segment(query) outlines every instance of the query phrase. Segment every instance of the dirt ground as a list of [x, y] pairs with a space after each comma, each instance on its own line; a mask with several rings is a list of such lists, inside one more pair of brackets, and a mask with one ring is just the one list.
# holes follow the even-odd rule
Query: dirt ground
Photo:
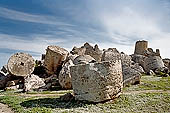
[[0, 113], [14, 113], [8, 106], [1, 103], [0, 104]]

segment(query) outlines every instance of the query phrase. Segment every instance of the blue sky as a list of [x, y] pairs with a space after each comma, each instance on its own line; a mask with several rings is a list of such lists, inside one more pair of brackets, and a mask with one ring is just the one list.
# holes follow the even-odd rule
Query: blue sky
[[149, 40], [149, 47], [152, 47], [154, 49], [159, 48], [161, 52], [163, 58], [167, 57], [170, 58], [170, 1], [168, 0], [0, 0], [0, 67], [7, 63], [8, 58], [15, 52], [26, 52], [31, 54], [34, 58], [39, 59], [42, 53], [45, 53], [45, 50], [48, 45], [57, 45], [65, 48], [71, 50], [73, 46], [80, 46], [87, 41], [93, 45], [98, 44], [101, 49], [111, 47], [116, 47], [120, 51], [122, 51], [128, 54], [132, 54], [134, 50], [134, 45], [137, 40]]

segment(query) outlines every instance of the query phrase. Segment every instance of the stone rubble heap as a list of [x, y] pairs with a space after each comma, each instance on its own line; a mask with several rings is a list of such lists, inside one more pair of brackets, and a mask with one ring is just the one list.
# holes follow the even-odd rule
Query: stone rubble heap
[[158, 74], [162, 76], [169, 76], [170, 64], [170, 59], [162, 59], [158, 48], [155, 53], [152, 48], [148, 48], [148, 41], [137, 41], [135, 47], [135, 51], [133, 55], [128, 55], [122, 52], [120, 52], [115, 48], [110, 48], [102, 50], [99, 49], [98, 45], [92, 46], [88, 43], [86, 43], [80, 48], [75, 47], [69, 52], [63, 48], [56, 46], [48, 46], [46, 50], [46, 54], [43, 54], [41, 61], [35, 61], [29, 54], [23, 53], [17, 53], [11, 56], [8, 61], [7, 65], [3, 66], [0, 72], [0, 89], [11, 90], [16, 90], [20, 89], [24, 91], [30, 91], [34, 90], [39, 91], [48, 90], [73, 89], [75, 99], [80, 100], [84, 100], [92, 102], [104, 102], [118, 97], [121, 93], [123, 86], [134, 84], [139, 84], [141, 76], [145, 73], [153, 75]]
[[135, 47], [135, 51], [133, 55], [131, 55], [133, 61], [143, 67], [144, 71], [148, 74], [155, 74], [163, 76], [169, 76], [169, 69], [170, 69], [169, 67], [168, 60], [164, 59], [164, 61], [161, 57], [159, 48], [158, 50], [157, 48], [155, 52], [152, 48], [148, 48], [148, 42], [146, 41], [137, 41]]

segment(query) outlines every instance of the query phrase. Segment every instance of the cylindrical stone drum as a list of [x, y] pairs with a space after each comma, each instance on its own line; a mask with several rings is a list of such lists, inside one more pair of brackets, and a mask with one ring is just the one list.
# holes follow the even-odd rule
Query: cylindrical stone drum
[[35, 66], [35, 62], [31, 55], [24, 53], [17, 53], [13, 55], [9, 58], [7, 65], [8, 70], [10, 74], [17, 76], [25, 76], [23, 77], [30, 75], [34, 70]]

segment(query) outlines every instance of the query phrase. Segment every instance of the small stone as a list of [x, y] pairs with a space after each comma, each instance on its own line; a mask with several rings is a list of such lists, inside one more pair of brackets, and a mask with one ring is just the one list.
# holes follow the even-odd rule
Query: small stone
[[154, 70], [150, 70], [149, 75], [157, 75], [152, 71]]
[[60, 100], [63, 101], [68, 102], [74, 99], [74, 98], [73, 94], [69, 93], [66, 94], [62, 96], [60, 96]]

